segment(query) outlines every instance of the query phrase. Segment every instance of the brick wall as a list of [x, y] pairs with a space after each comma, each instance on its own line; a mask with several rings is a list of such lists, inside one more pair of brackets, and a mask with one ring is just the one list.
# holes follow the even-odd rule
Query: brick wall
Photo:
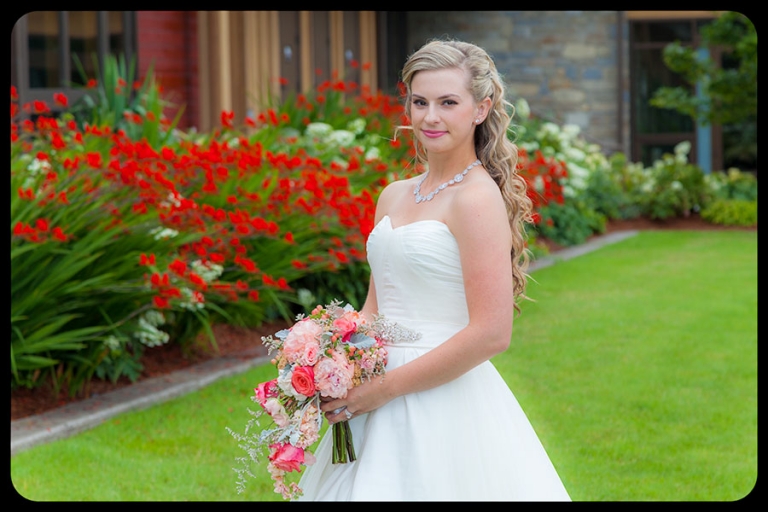
[[166, 115], [171, 119], [175, 117], [179, 108], [184, 107], [184, 111], [179, 122], [179, 128], [188, 128], [197, 124], [198, 114], [197, 44], [196, 11], [137, 11], [137, 73], [140, 79], [144, 78], [151, 65], [157, 78], [163, 88], [163, 97], [176, 107], [167, 109]]
[[[623, 29], [624, 55], [619, 56], [618, 11], [448, 11], [444, 12], [407, 12], [407, 45], [409, 54], [432, 37], [448, 37], [465, 40], [482, 46], [492, 55], [509, 88], [510, 99], [525, 98], [534, 113], [560, 124], [569, 123], [579, 125], [586, 139], [600, 144], [606, 154], [619, 150], [629, 155], [628, 57], [626, 53], [627, 28]], [[623, 115], [619, 115], [619, 96], [624, 100]]]

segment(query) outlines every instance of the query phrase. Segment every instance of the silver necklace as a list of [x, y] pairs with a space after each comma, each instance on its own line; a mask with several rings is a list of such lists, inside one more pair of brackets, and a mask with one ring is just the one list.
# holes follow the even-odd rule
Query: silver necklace
[[461, 172], [456, 174], [452, 179], [442, 184], [429, 194], [425, 196], [420, 195], [420, 187], [427, 177], [429, 173], [429, 170], [426, 171], [421, 179], [417, 184], [414, 191], [415, 200], [417, 204], [426, 201], [431, 201], [440, 191], [449, 186], [462, 181], [470, 169], [481, 164], [481, 160], [477, 159]]

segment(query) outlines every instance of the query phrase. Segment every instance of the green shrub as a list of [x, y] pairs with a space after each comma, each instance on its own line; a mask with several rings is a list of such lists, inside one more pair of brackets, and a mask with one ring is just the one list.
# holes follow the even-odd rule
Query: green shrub
[[757, 200], [735, 199], [717, 199], [700, 212], [702, 219], [714, 224], [730, 226], [743, 226], [748, 227], [757, 225]]
[[705, 182], [712, 192], [713, 196], [718, 199], [735, 199], [753, 201], [757, 201], [757, 178], [755, 174], [748, 172], [743, 172], [735, 168], [731, 168], [724, 172], [714, 172], [706, 175]]
[[601, 233], [605, 232], [606, 219], [604, 215], [592, 209], [583, 202], [579, 201], [572, 201], [562, 204], [552, 202], [540, 208], [541, 221], [536, 226], [536, 230], [543, 236], [561, 246], [571, 246], [583, 243], [591, 236], [596, 233]]

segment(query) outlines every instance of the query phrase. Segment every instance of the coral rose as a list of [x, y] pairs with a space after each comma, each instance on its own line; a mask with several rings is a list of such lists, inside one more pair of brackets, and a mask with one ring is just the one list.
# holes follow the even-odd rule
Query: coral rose
[[279, 469], [286, 472], [297, 471], [301, 471], [301, 464], [310, 464], [315, 461], [313, 456], [311, 459], [305, 456], [305, 451], [290, 444], [286, 443], [277, 443], [270, 446], [271, 452], [268, 458], [274, 466]]
[[314, 369], [310, 366], [298, 366], [292, 371], [291, 383], [296, 392], [308, 397], [313, 395], [316, 389], [314, 379]]

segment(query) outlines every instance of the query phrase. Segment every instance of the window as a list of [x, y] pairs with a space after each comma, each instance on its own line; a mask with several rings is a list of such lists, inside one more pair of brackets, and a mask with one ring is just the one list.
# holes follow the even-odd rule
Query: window
[[[15, 86], [22, 104], [37, 100], [45, 101], [53, 108], [52, 97], [55, 92], [64, 92], [73, 102], [82, 95], [83, 73], [90, 78], [96, 76], [96, 66], [102, 67], [106, 54], [124, 54], [128, 61], [135, 55], [134, 38], [135, 17], [133, 11], [35, 11], [25, 15], [17, 21], [12, 31], [11, 54], [11, 85]], [[78, 60], [84, 69], [79, 69]]]
[[632, 159], [648, 166], [665, 153], [672, 152], [676, 144], [683, 141], [691, 141], [692, 147], [689, 158], [695, 162], [697, 141], [695, 124], [691, 118], [672, 110], [656, 108], [650, 105], [650, 100], [657, 89], [663, 86], [673, 87], [686, 85], [682, 78], [670, 70], [664, 63], [662, 55], [665, 47], [673, 41], [679, 41], [683, 44], [694, 44], [697, 34], [695, 20], [654, 20], [652, 21], [632, 21], [630, 25], [630, 75], [631, 79]]

